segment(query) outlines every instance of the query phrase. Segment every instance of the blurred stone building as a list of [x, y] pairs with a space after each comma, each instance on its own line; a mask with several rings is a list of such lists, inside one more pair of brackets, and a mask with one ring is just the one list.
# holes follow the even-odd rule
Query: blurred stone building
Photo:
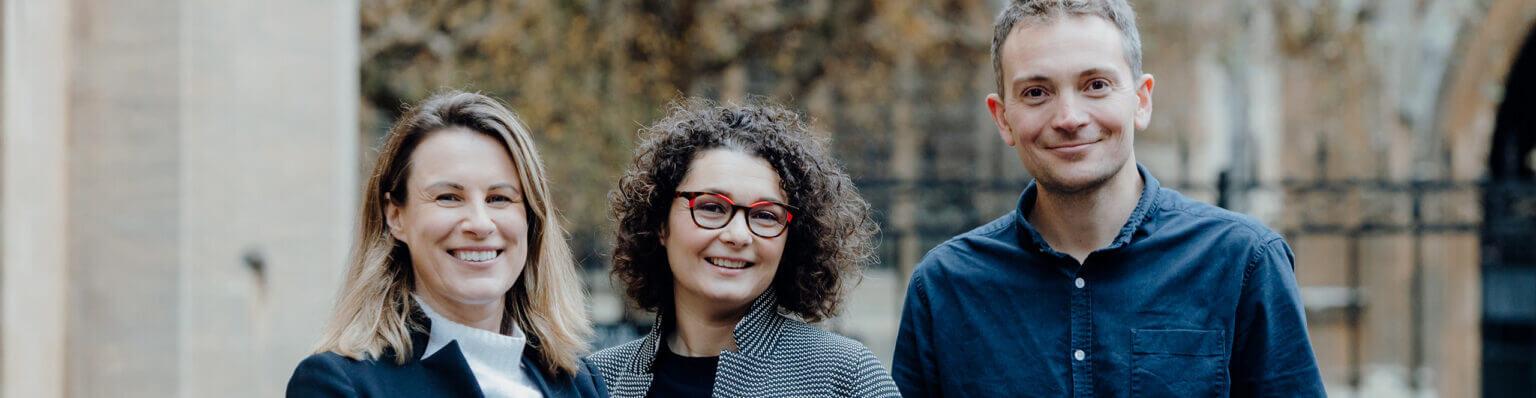
[[[1012, 149], [1001, 144], [982, 99], [994, 87], [987, 49], [1000, 0], [810, 1], [450, 1], [374, 0], [236, 5], [170, 0], [131, 5], [95, 0], [53, 2], [6, 0], [0, 12], [3, 106], [0, 116], [0, 259], [0, 345], [4, 396], [274, 396], [318, 332], [336, 289], [353, 221], [358, 175], [370, 163], [378, 139], [404, 107], [443, 87], [479, 90], [505, 99], [535, 130], [592, 289], [594, 318], [605, 324], [599, 345], [621, 340], [648, 317], [627, 310], [605, 276], [611, 227], [604, 197], [629, 159], [636, 129], [660, 116], [668, 100], [686, 94], [734, 101], [763, 94], [810, 113], [877, 210], [883, 228], [880, 263], [871, 266], [843, 315], [822, 325], [866, 342], [888, 365], [907, 272], [929, 247], [1011, 210], [1028, 177]], [[1532, 188], [1536, 5], [1526, 0], [1234, 0], [1137, 3], [1148, 72], [1157, 76], [1153, 125], [1136, 138], [1138, 158], [1165, 184], [1198, 199], [1255, 216], [1285, 235], [1295, 251], [1314, 345], [1331, 396], [1528, 396], [1536, 384], [1536, 188]]]
[[0, 9], [0, 105], [0, 262], [0, 389], [5, 397], [279, 397], [293, 368], [309, 352], [330, 309], [350, 241], [357, 191], [357, 4], [350, 0], [253, 2], [62, 0], [4, 0]]

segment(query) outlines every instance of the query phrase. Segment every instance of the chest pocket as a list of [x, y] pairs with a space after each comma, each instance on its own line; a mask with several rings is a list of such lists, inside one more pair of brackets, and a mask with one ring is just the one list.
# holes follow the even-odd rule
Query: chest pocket
[[1176, 330], [1132, 329], [1131, 393], [1136, 397], [1225, 397], [1228, 390], [1228, 377], [1225, 356], [1226, 347], [1224, 332], [1216, 330]]

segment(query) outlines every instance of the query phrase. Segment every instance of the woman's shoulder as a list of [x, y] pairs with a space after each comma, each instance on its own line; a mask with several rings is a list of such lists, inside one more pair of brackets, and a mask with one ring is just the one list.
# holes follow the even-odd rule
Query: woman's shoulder
[[398, 369], [403, 365], [396, 364], [392, 356], [387, 355], [383, 358], [354, 358], [331, 351], [311, 354], [301, 361], [295, 369], [293, 378], [297, 379], [301, 377], [318, 376], [356, 378], [359, 374]]
[[377, 360], [359, 360], [328, 351], [310, 355], [299, 363], [291, 376], [285, 394], [290, 397], [313, 397], [354, 396], [356, 387], [353, 381], [363, 368], [379, 365]]
[[341, 355], [335, 352], [327, 351], [309, 355], [299, 363], [295, 371], [295, 376], [301, 373], [310, 372], [316, 372], [331, 373], [361, 366], [366, 362], [377, 362], [370, 360], [360, 360]]
[[401, 366], [395, 362], [391, 353], [384, 354], [384, 358], [354, 358], [331, 351], [327, 351], [310, 355], [300, 362], [296, 371], [303, 370], [335, 370], [348, 371], [375, 368], [397, 368]]
[[830, 357], [849, 362], [856, 362], [866, 355], [872, 356], [872, 351], [861, 342], [791, 318], [786, 318], [785, 326], [780, 338], [781, 349], [788, 349], [792, 351], [812, 351], [817, 356], [825, 358]]
[[437, 355], [421, 360], [411, 360], [399, 365], [393, 355], [387, 352], [379, 357], [355, 358], [333, 352], [325, 352], [311, 355], [300, 362], [289, 381], [286, 397], [347, 397], [364, 396], [453, 397], [471, 395], [478, 390], [474, 375], [461, 355]]
[[600, 350], [585, 358], [600, 371], [606, 374], [616, 373], [638, 353], [646, 338], [642, 337], [625, 343]]
[[[833, 379], [837, 393], [828, 394], [840, 396], [864, 396], [899, 397], [899, 393], [889, 374], [870, 349], [859, 341], [789, 318], [780, 336], [780, 341], [775, 354], [777, 361], [799, 367], [819, 369], [821, 374]], [[838, 369], [838, 371], [826, 371], [830, 369]]]

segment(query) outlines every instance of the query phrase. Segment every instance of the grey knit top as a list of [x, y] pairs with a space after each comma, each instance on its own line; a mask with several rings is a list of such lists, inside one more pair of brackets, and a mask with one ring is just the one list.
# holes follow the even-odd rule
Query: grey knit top
[[[858, 342], [777, 314], [776, 299], [771, 289], [753, 301], [751, 311], [732, 329], [739, 351], [723, 351], [719, 359], [713, 393], [714, 397], [900, 397], [899, 393], [887, 371], [867, 347]], [[652, 368], [662, 336], [663, 315], [659, 316], [647, 335], [640, 339], [599, 351], [588, 358], [600, 372], [611, 398], [645, 397], [653, 377]]]

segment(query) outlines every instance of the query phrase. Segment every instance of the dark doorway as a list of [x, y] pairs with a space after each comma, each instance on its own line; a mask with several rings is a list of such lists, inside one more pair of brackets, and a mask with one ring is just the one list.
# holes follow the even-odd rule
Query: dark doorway
[[1489, 179], [1485, 182], [1483, 202], [1485, 211], [1482, 232], [1483, 318], [1482, 325], [1483, 391], [1485, 397], [1536, 397], [1536, 172], [1533, 168], [1532, 150], [1536, 150], [1536, 29], [1532, 29], [1508, 74], [1504, 101], [1499, 107], [1489, 160]]

